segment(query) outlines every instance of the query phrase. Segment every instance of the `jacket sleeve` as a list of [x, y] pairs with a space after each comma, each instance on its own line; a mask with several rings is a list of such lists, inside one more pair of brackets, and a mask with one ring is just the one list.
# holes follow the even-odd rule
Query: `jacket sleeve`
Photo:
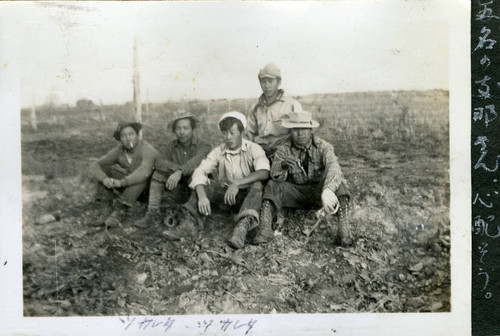
[[154, 164], [155, 169], [161, 172], [166, 174], [171, 173], [179, 169], [179, 165], [173, 161], [173, 146], [171, 142], [167, 147], [166, 151], [164, 156], [157, 155]]
[[140, 166], [129, 175], [121, 180], [122, 186], [127, 186], [136, 184], [141, 183], [147, 180], [151, 175], [153, 171], [155, 160], [157, 156], [157, 152], [152, 148], [146, 147], [143, 152], [142, 159]]
[[120, 146], [118, 146], [96, 161], [91, 164], [90, 169], [90, 174], [99, 181], [102, 182], [104, 178], [108, 177], [106, 173], [104, 172], [103, 167], [112, 165], [118, 162], [118, 159], [121, 151]]
[[286, 147], [280, 146], [275, 153], [272, 163], [271, 167], [270, 174], [271, 179], [277, 182], [284, 182], [287, 180], [288, 176], [288, 171], [287, 169], [283, 169], [282, 164], [283, 161], [286, 156]]
[[334, 192], [336, 192], [341, 183], [342, 179], [342, 174], [340, 165], [336, 156], [334, 152], [334, 148], [331, 144], [325, 143], [322, 149], [325, 167], [325, 181], [323, 187], [323, 191], [327, 188]]
[[204, 185], [209, 185], [209, 180], [208, 175], [214, 171], [218, 166], [219, 163], [218, 160], [220, 156], [220, 147], [217, 147], [209, 153], [207, 157], [202, 161], [199, 166], [195, 169], [191, 178], [191, 182], [189, 185], [190, 188], [195, 189], [196, 186], [201, 184]]
[[204, 142], [200, 142], [198, 146], [196, 155], [194, 156], [177, 169], [182, 169], [182, 175], [185, 176], [189, 176], [194, 172], [195, 168], [199, 166], [202, 161], [207, 155], [210, 151], [211, 149], [210, 145]]

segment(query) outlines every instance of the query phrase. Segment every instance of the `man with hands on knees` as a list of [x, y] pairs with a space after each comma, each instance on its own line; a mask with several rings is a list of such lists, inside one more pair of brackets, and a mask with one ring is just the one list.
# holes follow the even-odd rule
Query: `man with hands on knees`
[[[183, 206], [183, 218], [179, 226], [163, 232], [169, 239], [192, 238], [197, 238], [204, 227], [202, 217], [212, 214], [212, 205], [225, 209], [240, 207], [235, 219], [236, 223], [230, 241], [231, 245], [238, 249], [244, 247], [247, 232], [259, 226], [259, 214], [262, 198], [263, 186], [262, 182], [269, 178], [270, 164], [262, 147], [250, 141], [241, 138], [246, 125], [246, 119], [244, 115], [238, 112], [228, 112], [221, 117], [218, 124], [223, 137], [224, 143], [211, 151], [208, 155], [194, 171], [190, 185], [193, 190], [189, 199]], [[210, 175], [217, 176], [211, 179]]]
[[[146, 190], [151, 175], [153, 170], [153, 166], [157, 153], [155, 149], [147, 142], [139, 139], [139, 133], [142, 128], [141, 123], [131, 122], [120, 122], [113, 136], [120, 144], [107, 154], [91, 164], [90, 173], [93, 177], [99, 181], [97, 199], [105, 202], [105, 205], [113, 200], [113, 211], [110, 216], [105, 219], [104, 223], [106, 227], [119, 226], [124, 218], [128, 209], [132, 207], [141, 194]], [[101, 225], [103, 221], [99, 221], [95, 224]]]
[[272, 239], [273, 235], [272, 224], [275, 217], [279, 220], [283, 220], [282, 212], [284, 207], [289, 208], [323, 208], [327, 214], [338, 214], [339, 218], [338, 239], [341, 245], [350, 245], [352, 241], [349, 224], [348, 214], [350, 194], [332, 145], [313, 134], [313, 129], [320, 125], [313, 120], [310, 112], [290, 112], [289, 119], [284, 121], [282, 126], [288, 128], [291, 136], [288, 142], [278, 147], [275, 153], [270, 173], [271, 180], [269, 180], [264, 190], [263, 200], [260, 218], [260, 223], [254, 243], [265, 243]]
[[[135, 225], [139, 227], [148, 227], [148, 225], [156, 225], [160, 224], [163, 218], [160, 207], [162, 202], [166, 205], [172, 207], [187, 201], [190, 194], [190, 190], [188, 186], [188, 182], [194, 170], [208, 153], [211, 148], [209, 144], [194, 136], [195, 130], [200, 121], [193, 115], [183, 110], [179, 110], [176, 114], [169, 126], [177, 138], [168, 144], [164, 155], [158, 155], [155, 161], [155, 171], [152, 176], [149, 193], [148, 209], [144, 217], [135, 222]], [[168, 226], [169, 221], [172, 217], [166, 215], [165, 220]]]

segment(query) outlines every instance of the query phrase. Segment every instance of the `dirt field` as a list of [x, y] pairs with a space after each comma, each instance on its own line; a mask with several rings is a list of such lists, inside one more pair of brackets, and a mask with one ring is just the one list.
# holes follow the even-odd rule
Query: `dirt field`
[[[186, 241], [168, 242], [161, 236], [165, 227], [135, 228], [131, 223], [145, 213], [146, 204], [138, 204], [123, 228], [112, 229], [107, 232], [91, 225], [101, 213], [93, 202], [95, 186], [88, 178], [86, 170], [92, 160], [102, 155], [116, 145], [111, 136], [116, 120], [129, 118], [131, 105], [117, 106], [42, 107], [38, 109], [38, 131], [32, 131], [29, 122], [29, 111], [22, 111], [23, 265], [24, 315], [31, 316], [256, 313], [421, 312], [450, 311], [449, 216], [449, 152], [448, 93], [442, 91], [315, 95], [296, 98], [322, 122], [317, 134], [332, 143], [353, 193], [352, 223], [357, 239], [354, 247], [342, 248], [334, 244], [335, 221], [323, 222], [307, 242], [303, 231], [312, 224], [314, 210], [289, 212], [283, 230], [266, 246], [249, 245], [241, 250], [234, 250], [226, 244], [232, 230], [227, 215], [216, 214], [206, 221], [204, 238], [195, 244]], [[152, 104], [144, 115], [144, 138], [160, 150], [173, 137], [165, 125], [178, 103]], [[228, 110], [246, 110], [251, 101], [211, 101], [207, 112], [207, 101], [188, 102], [186, 107], [201, 117], [206, 123], [198, 132], [215, 144], [219, 143], [214, 124], [220, 114]], [[61, 220], [40, 225], [34, 222], [43, 214], [57, 214]]]

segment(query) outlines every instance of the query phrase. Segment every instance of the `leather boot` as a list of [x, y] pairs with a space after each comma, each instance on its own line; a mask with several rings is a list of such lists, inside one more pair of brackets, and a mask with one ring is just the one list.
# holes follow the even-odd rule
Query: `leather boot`
[[352, 245], [353, 241], [349, 219], [349, 200], [347, 196], [340, 196], [339, 199], [340, 206], [338, 212], [339, 219], [338, 222], [338, 240], [341, 246], [348, 246]]
[[160, 210], [156, 208], [151, 208], [153, 209], [148, 209], [147, 212], [144, 217], [138, 220], [133, 224], [136, 226], [142, 228], [146, 228], [149, 226], [155, 226], [161, 224], [161, 215]]
[[112, 227], [122, 227], [122, 222], [125, 218], [128, 208], [127, 206], [117, 201], [116, 203], [115, 201], [114, 209], [110, 216], [107, 218], [104, 224], [106, 229]]
[[246, 216], [240, 220], [234, 228], [232, 236], [229, 241], [234, 248], [238, 249], [242, 249], [245, 245], [245, 241], [247, 234], [250, 229], [252, 225], [253, 217], [249, 216]]
[[260, 218], [260, 223], [257, 229], [256, 235], [253, 240], [254, 244], [260, 244], [269, 242], [273, 237], [272, 223], [273, 219], [273, 206], [269, 200], [264, 200], [261, 207]]

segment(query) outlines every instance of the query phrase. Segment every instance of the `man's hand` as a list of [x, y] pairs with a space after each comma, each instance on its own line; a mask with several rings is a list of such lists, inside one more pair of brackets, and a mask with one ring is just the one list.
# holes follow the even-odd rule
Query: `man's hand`
[[198, 204], [198, 208], [199, 212], [203, 215], [210, 215], [211, 213], [211, 208], [209, 199], [205, 196], [201, 197], [199, 197]]
[[239, 187], [235, 184], [230, 184], [227, 189], [225, 194], [224, 199], [225, 204], [232, 205], [234, 205], [236, 202], [236, 195], [237, 195], [239, 191]]
[[182, 171], [180, 170], [178, 170], [174, 172], [174, 173], [170, 175], [166, 182], [166, 188], [171, 191], [172, 190], [176, 188], [178, 184], [182, 177]]
[[296, 167], [298, 167], [298, 162], [296, 158], [291, 157], [287, 157], [285, 158], [284, 158], [281, 164], [283, 169], [292, 170], [296, 170]]
[[327, 188], [322, 192], [322, 193], [321, 197], [324, 209], [325, 209], [327, 213], [334, 214], [338, 211], [339, 207], [339, 202], [337, 197], [334, 192]]
[[112, 180], [113, 182], [113, 186], [114, 188], [118, 188], [122, 187], [122, 183], [121, 180], [113, 179]]
[[113, 188], [113, 179], [108, 177], [104, 178], [102, 182], [105, 187], [109, 189]]

